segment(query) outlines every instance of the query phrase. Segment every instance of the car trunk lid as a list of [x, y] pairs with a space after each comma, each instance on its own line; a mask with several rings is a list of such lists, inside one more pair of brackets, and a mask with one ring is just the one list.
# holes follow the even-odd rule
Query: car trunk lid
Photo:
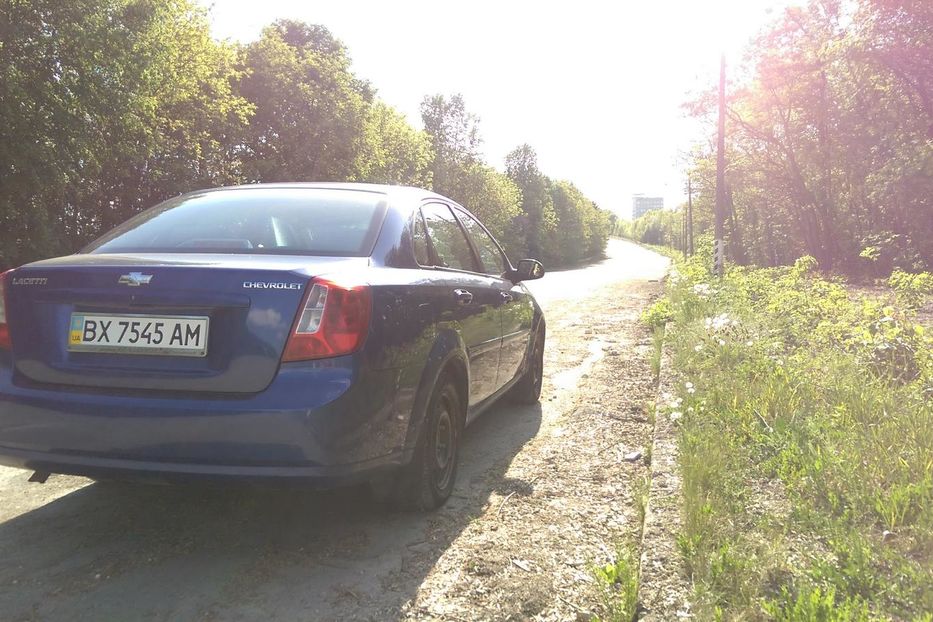
[[[262, 255], [129, 255], [85, 254], [38, 262], [16, 270], [9, 281], [8, 316], [16, 371], [23, 381], [71, 387], [110, 388], [133, 390], [247, 393], [263, 390], [273, 379], [308, 281], [314, 276], [339, 273], [366, 265], [367, 259]], [[189, 349], [148, 347], [140, 341], [128, 348], [132, 335], [115, 345], [124, 321], [143, 333], [148, 323], [151, 342], [159, 320], [165, 332], [163, 339], [180, 329], [179, 343]], [[77, 343], [86, 322], [112, 322], [106, 342], [85, 346]]]

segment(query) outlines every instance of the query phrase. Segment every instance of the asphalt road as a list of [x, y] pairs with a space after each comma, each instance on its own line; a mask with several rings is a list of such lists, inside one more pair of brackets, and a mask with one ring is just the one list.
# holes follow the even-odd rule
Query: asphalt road
[[[28, 472], [0, 467], [0, 620], [294, 620], [397, 619], [418, 594], [437, 559], [455, 545], [488, 497], [507, 484], [506, 468], [542, 430], [542, 423], [557, 417], [579, 398], [575, 381], [593, 361], [584, 343], [557, 325], [549, 325], [545, 393], [540, 406], [497, 405], [466, 431], [456, 492], [444, 510], [428, 515], [386, 513], [375, 507], [357, 490], [322, 492], [228, 488], [137, 486], [93, 483], [81, 478], [54, 476], [43, 485], [27, 483]], [[586, 298], [590, 314], [599, 307], [599, 297], [622, 282], [649, 282], [663, 277], [668, 260], [629, 243], [612, 239], [606, 260], [587, 267], [550, 273], [529, 285], [547, 313], [557, 316]]]

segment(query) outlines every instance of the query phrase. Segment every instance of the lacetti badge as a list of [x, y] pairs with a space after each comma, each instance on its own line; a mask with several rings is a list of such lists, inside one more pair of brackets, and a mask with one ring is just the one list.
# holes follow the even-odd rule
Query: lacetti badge
[[47, 284], [47, 278], [39, 277], [21, 277], [19, 278], [13, 278], [12, 285], [43, 285]]
[[243, 287], [249, 289], [272, 289], [295, 290], [301, 289], [302, 285], [301, 283], [271, 282], [259, 282], [243, 281]]
[[148, 285], [153, 277], [153, 275], [149, 275], [138, 272], [132, 272], [120, 276], [118, 283], [127, 285], [133, 287], [137, 287], [143, 285]]

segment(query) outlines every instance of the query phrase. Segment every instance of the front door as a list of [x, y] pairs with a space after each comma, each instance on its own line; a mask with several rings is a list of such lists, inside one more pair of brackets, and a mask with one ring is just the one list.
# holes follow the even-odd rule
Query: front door
[[515, 285], [508, 283], [509, 289], [508, 294], [509, 298], [502, 311], [503, 337], [499, 371], [499, 381], [503, 384], [513, 379], [520, 370], [526, 354], [530, 351], [529, 344], [532, 337], [532, 326], [534, 315], [534, 305], [531, 297], [522, 285]]
[[463, 338], [468, 354], [470, 369], [470, 406], [479, 402], [496, 392], [501, 344], [501, 297], [495, 279], [482, 273], [476, 257], [460, 225], [447, 205], [433, 202], [424, 205], [421, 210], [433, 252], [431, 260], [434, 265], [448, 271], [444, 283], [447, 289], [447, 302], [441, 315], [441, 323], [455, 327]]
[[504, 386], [516, 376], [524, 359], [531, 333], [534, 311], [532, 299], [522, 285], [513, 283], [506, 278], [508, 264], [503, 252], [489, 232], [474, 218], [463, 210], [455, 209], [455, 213], [463, 225], [481, 263], [481, 270], [490, 277], [496, 292], [497, 303], [501, 311], [502, 333], [502, 342], [496, 384], [497, 388]]

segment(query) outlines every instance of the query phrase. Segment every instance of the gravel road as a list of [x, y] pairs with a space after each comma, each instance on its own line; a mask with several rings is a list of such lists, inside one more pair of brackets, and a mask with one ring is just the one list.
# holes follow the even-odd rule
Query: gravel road
[[646, 406], [653, 396], [649, 335], [636, 323], [641, 310], [658, 291], [668, 260], [634, 245], [612, 239], [606, 261], [584, 268], [551, 273], [530, 285], [546, 311], [548, 330], [542, 402], [534, 407], [495, 406], [466, 431], [457, 486], [448, 505], [431, 515], [395, 514], [378, 510], [357, 490], [314, 492], [244, 488], [165, 487], [95, 484], [81, 478], [54, 476], [42, 485], [27, 483], [28, 472], [0, 467], [0, 620], [544, 620], [587, 619], [600, 608], [589, 568], [611, 558], [619, 544], [637, 544], [640, 531], [639, 496], [645, 484], [651, 429]]

